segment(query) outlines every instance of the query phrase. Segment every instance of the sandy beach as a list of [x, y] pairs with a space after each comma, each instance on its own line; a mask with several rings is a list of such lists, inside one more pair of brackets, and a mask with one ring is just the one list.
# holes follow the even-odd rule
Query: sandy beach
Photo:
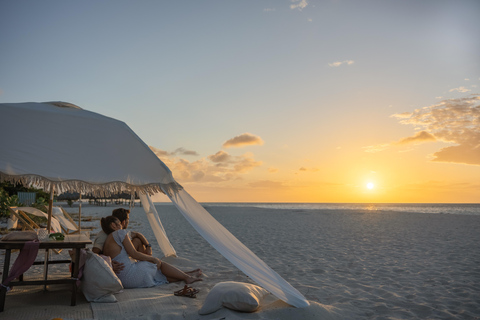
[[[480, 319], [480, 249], [480, 216], [356, 210], [298, 210], [212, 205], [205, 205], [206, 209], [241, 241], [305, 296], [312, 305], [303, 309], [294, 308], [270, 295], [263, 302], [261, 310], [250, 314], [223, 309], [206, 316], [197, 315], [208, 293], [215, 284], [224, 281], [253, 282], [214, 249], [191, 227], [172, 204], [161, 204], [156, 207], [178, 258], [170, 257], [165, 260], [184, 269], [199, 267], [204, 271], [204, 281], [195, 283], [195, 287], [201, 289], [196, 300], [172, 296], [182, 285], [177, 283], [146, 289], [130, 289], [116, 295], [119, 302], [111, 304], [88, 303], [80, 292], [76, 307], [69, 306], [70, 289], [51, 285], [46, 293], [42, 287], [17, 287], [7, 294], [5, 311], [0, 316], [4, 319], [220, 319]], [[162, 257], [142, 208], [135, 207], [130, 216], [130, 229], [142, 232], [153, 243], [155, 256]], [[84, 227], [92, 226], [91, 239], [99, 230], [99, 218], [110, 213], [114, 206], [101, 207], [83, 206], [82, 215], [93, 220], [81, 222]], [[27, 272], [25, 276], [38, 277], [43, 270], [36, 266]], [[65, 206], [68, 212], [76, 210]], [[3, 253], [0, 264], [3, 269]]]

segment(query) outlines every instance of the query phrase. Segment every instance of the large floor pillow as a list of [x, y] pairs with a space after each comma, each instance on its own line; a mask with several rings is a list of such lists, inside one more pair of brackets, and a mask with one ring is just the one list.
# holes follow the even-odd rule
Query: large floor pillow
[[247, 312], [254, 312], [259, 308], [263, 299], [270, 292], [260, 287], [252, 284], [231, 281], [227, 282], [223, 282], [216, 284], [208, 294], [202, 307], [199, 311], [199, 314], [203, 315], [212, 313], [223, 307], [238, 311]]
[[82, 290], [87, 300], [91, 302], [118, 302], [114, 295], [123, 289], [121, 281], [115, 274], [109, 264], [100, 256], [90, 251], [87, 251], [87, 257], [85, 263], [82, 280]]

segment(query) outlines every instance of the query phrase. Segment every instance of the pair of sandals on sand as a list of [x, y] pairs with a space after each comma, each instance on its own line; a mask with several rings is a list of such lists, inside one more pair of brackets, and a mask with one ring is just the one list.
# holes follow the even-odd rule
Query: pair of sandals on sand
[[174, 295], [177, 296], [182, 296], [190, 298], [196, 298], [196, 294], [200, 291], [199, 289], [195, 289], [186, 285], [185, 284], [184, 288], [174, 292]]

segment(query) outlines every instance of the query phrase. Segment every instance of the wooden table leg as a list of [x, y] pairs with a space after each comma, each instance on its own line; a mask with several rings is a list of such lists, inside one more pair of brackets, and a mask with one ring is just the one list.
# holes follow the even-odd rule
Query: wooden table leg
[[[4, 265], [2, 279], [2, 283], [5, 281], [8, 276], [9, 272], [10, 262], [11, 253], [11, 249], [6, 249], [4, 261]], [[4, 312], [5, 301], [7, 290], [6, 288], [2, 287], [0, 287], [0, 312]]]
[[[49, 249], [45, 249], [44, 267], [44, 280], [45, 282], [48, 278], [48, 272], [49, 254]], [[48, 290], [47, 289], [47, 285], [45, 283], [44, 287], [44, 291]]]
[[72, 292], [71, 305], [74, 306], [76, 305], [77, 289], [77, 280], [79, 272], [80, 257], [81, 249], [79, 248], [75, 248], [75, 259], [73, 265], [73, 278], [74, 280], [72, 286]]

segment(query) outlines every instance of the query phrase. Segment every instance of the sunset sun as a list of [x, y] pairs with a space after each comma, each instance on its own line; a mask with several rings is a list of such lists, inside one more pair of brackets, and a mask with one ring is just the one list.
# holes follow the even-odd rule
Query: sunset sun
[[370, 190], [374, 188], [376, 186], [371, 182], [370, 182], [366, 184], [367, 189], [371, 189]]

